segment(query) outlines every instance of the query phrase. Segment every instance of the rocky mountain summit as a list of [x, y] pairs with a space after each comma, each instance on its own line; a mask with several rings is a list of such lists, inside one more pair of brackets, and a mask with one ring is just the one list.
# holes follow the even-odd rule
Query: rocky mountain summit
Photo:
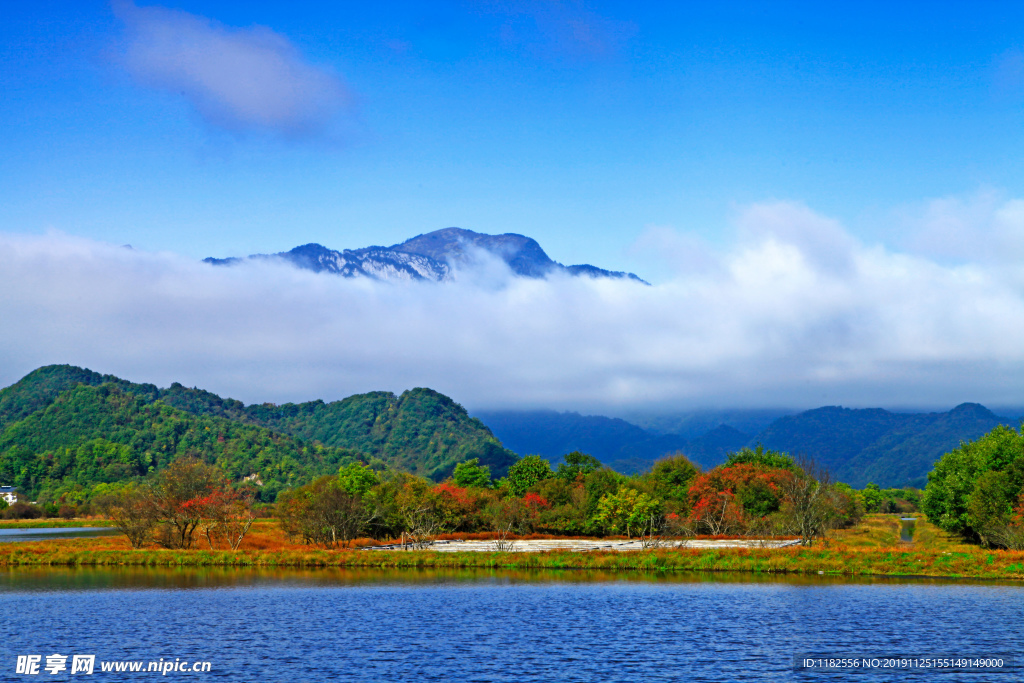
[[313, 243], [275, 254], [258, 254], [243, 258], [206, 258], [205, 262], [215, 265], [233, 265], [248, 259], [283, 259], [300, 268], [350, 277], [368, 277], [381, 280], [428, 280], [440, 282], [451, 280], [456, 270], [471, 266], [487, 254], [500, 259], [519, 277], [541, 278], [558, 273], [576, 276], [623, 278], [647, 284], [635, 274], [608, 270], [585, 264], [565, 266], [551, 259], [534, 239], [518, 234], [489, 235], [452, 227], [420, 235], [390, 247], [374, 246], [338, 251]]

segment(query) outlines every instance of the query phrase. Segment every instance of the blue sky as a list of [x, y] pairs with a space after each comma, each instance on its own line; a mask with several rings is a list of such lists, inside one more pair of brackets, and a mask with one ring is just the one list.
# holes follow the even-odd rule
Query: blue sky
[[224, 31], [263, 26], [291, 42], [300, 61], [338, 77], [350, 98], [320, 130], [289, 136], [267, 126], [241, 126], [205, 118], [191, 99], [133, 76], [122, 62], [130, 24], [105, 2], [11, 3], [4, 9], [0, 115], [5, 151], [0, 171], [0, 227], [32, 233], [54, 228], [76, 235], [199, 256], [278, 250], [315, 240], [339, 248], [393, 242], [451, 224], [484, 232], [520, 232], [536, 237], [558, 260], [642, 269], [631, 246], [649, 225], [668, 226], [720, 240], [739, 204], [776, 199], [802, 201], [871, 241], [899, 242], [899, 210], [932, 199], [990, 189], [1024, 195], [1024, 7], [1015, 4], [833, 3], [660, 3], [638, 8], [635, 3], [179, 3], [166, 6], [214, 22]]
[[[276, 3], [183, 2], [163, 5], [80, 1], [5, 4], [0, 25], [0, 311], [0, 385], [46, 362], [71, 362], [145, 381], [191, 383], [248, 400], [298, 400], [428, 384], [474, 407], [553, 407], [599, 411], [747, 406], [812, 407], [825, 404], [949, 407], [964, 400], [1022, 405], [1024, 303], [1024, 6], [1010, 3], [602, 3], [598, 2]], [[492, 270], [443, 290], [332, 282], [271, 268], [226, 275], [195, 268], [197, 258], [277, 251], [313, 241], [340, 249], [395, 242], [446, 226], [534, 236], [555, 260], [633, 271], [655, 284], [647, 289], [565, 282], [495, 284]]]

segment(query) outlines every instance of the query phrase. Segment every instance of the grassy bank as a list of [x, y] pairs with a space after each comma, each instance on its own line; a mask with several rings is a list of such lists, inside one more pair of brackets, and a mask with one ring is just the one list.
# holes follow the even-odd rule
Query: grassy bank
[[320, 567], [382, 569], [425, 568], [447, 569], [576, 570], [667, 572], [750, 572], [760, 574], [814, 574], [861, 576], [918, 576], [1024, 580], [1024, 552], [992, 551], [964, 544], [921, 519], [912, 543], [899, 543], [899, 520], [893, 516], [871, 515], [855, 528], [839, 532], [825, 544], [812, 547], [793, 547], [781, 549], [741, 548], [699, 549], [695, 548], [663, 549], [625, 553], [602, 551], [582, 553], [559, 551], [527, 553], [342, 550], [315, 549], [288, 541], [272, 521], [258, 521], [239, 551], [205, 549], [169, 550], [152, 547], [133, 551], [122, 536], [0, 544], [0, 567], [171, 567], [312, 568]]
[[89, 548], [87, 540], [8, 544], [0, 550], [0, 567], [80, 566], [226, 567], [448, 568], [535, 569], [579, 569], [613, 571], [652, 571], [747, 572], [771, 574], [799, 574], [919, 576], [1024, 580], [1024, 552], [941, 552], [894, 548], [884, 549], [822, 548], [750, 549], [662, 549], [629, 553], [609, 552], [574, 553], [557, 551], [538, 553], [440, 553], [428, 551], [389, 552], [385, 551], [296, 549], [276, 550], [188, 550]]
[[580, 569], [624, 571], [661, 571], [742, 572], [785, 574], [875, 575], [952, 577], [1024, 580], [1024, 552], [941, 553], [892, 549], [871, 550], [798, 548], [777, 550], [759, 549], [666, 549], [628, 553], [606, 552], [576, 553], [558, 551], [539, 553], [439, 553], [427, 551], [395, 552], [344, 550], [219, 551], [215, 550], [92, 550], [51, 543], [21, 544], [0, 550], [0, 567], [74, 566], [253, 567], [426, 568]]

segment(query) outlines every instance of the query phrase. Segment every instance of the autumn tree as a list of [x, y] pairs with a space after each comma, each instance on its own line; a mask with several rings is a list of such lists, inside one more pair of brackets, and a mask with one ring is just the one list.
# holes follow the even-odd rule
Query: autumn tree
[[158, 475], [153, 490], [155, 506], [163, 526], [160, 543], [171, 548], [189, 548], [193, 546], [195, 532], [203, 520], [204, 500], [216, 492], [227, 487], [222, 471], [218, 468], [191, 457], [185, 457], [174, 461]]
[[107, 495], [98, 501], [99, 506], [119, 530], [126, 535], [133, 549], [140, 549], [148, 540], [159, 519], [155, 496], [150, 488], [143, 485], [129, 484], [118, 491]]
[[337, 477], [322, 477], [307, 485], [290, 491], [284, 491], [278, 496], [277, 513], [283, 529], [289, 536], [300, 537], [308, 544], [320, 544], [334, 548], [340, 543], [345, 543], [359, 536], [368, 523], [366, 511], [360, 496], [351, 494], [343, 488]]
[[701, 532], [714, 536], [732, 534], [736, 533], [744, 528], [744, 521], [742, 508], [737, 502], [733, 493], [729, 490], [719, 491], [715, 490], [703, 495], [696, 499], [689, 518], [694, 528]]
[[205, 537], [211, 550], [215, 547], [214, 539], [223, 538], [227, 546], [232, 550], [237, 550], [256, 518], [253, 508], [254, 492], [248, 489], [240, 491], [220, 489], [196, 501], [193, 507], [200, 516], [199, 528]]

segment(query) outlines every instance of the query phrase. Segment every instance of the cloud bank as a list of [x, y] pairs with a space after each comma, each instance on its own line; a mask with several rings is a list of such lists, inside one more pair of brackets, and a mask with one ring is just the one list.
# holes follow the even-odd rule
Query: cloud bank
[[561, 277], [542, 280], [517, 279], [493, 262], [460, 274], [454, 283], [388, 283], [320, 275], [269, 262], [220, 269], [170, 254], [141, 252], [56, 234], [42, 236], [0, 234], [0, 378], [5, 386], [39, 365], [66, 362], [162, 385], [178, 380], [250, 402], [340, 398], [361, 391], [431, 386], [472, 408], [547, 407], [599, 411], [644, 408], [814, 406], [826, 404], [948, 407], [968, 399], [996, 405], [1024, 404], [1024, 271], [1016, 264], [941, 264], [930, 257], [860, 243], [837, 222], [794, 202], [748, 206], [739, 216], [736, 241], [722, 252], [699, 246], [694, 240], [661, 231], [654, 237], [659, 253], [684, 266], [672, 280], [649, 287], [622, 281]]
[[228, 27], [201, 16], [155, 6], [139, 7], [127, 0], [118, 0], [113, 3], [115, 14], [125, 24], [127, 41], [124, 47], [123, 64], [130, 75], [140, 84], [182, 95], [209, 123], [233, 130], [257, 130], [278, 133], [291, 137], [323, 133], [351, 101], [348, 90], [337, 76], [308, 62], [285, 36], [260, 25], [244, 29]]

